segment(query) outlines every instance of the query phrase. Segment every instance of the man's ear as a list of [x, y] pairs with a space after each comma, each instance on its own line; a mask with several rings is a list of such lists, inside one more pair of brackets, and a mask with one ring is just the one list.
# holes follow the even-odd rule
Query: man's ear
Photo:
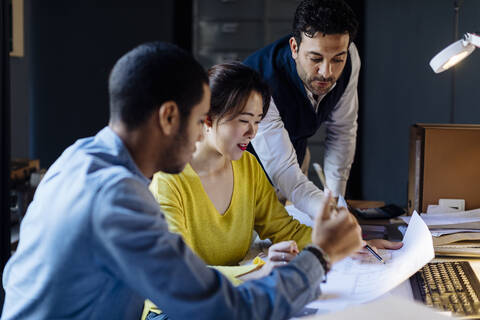
[[170, 135], [175, 134], [180, 126], [181, 119], [179, 109], [177, 103], [173, 101], [167, 101], [162, 104], [158, 110], [158, 123], [162, 131], [166, 135]]
[[298, 49], [299, 47], [295, 38], [293, 37], [292, 36], [289, 40], [289, 43], [291, 51], [292, 57], [293, 59], [297, 59], [298, 55]]

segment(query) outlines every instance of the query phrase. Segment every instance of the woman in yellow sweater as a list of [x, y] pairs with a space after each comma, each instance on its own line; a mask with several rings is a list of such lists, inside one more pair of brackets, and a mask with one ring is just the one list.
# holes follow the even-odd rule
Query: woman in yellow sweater
[[[257, 232], [261, 239], [269, 239], [274, 243], [269, 249], [267, 264], [259, 270], [244, 276], [242, 280], [267, 275], [274, 266], [286, 263], [295, 257], [299, 250], [311, 242], [311, 228], [301, 224], [290, 216], [279, 201], [273, 188], [255, 157], [246, 151], [247, 146], [256, 134], [258, 124], [266, 113], [270, 102], [269, 88], [255, 71], [239, 63], [229, 63], [212, 67], [209, 71], [211, 94], [211, 107], [204, 123], [204, 139], [196, 145], [196, 149], [190, 162], [181, 173], [176, 175], [159, 172], [154, 175], [150, 189], [160, 205], [169, 225], [170, 231], [179, 233], [192, 250], [208, 264], [214, 266], [227, 275], [231, 269], [218, 266], [234, 266], [244, 259], [252, 242], [253, 229]], [[151, 302], [146, 301], [142, 319], [168, 319], [167, 315], [161, 313]], [[237, 279], [229, 277], [234, 283], [238, 283]]]
[[[267, 274], [274, 266], [288, 262], [305, 246], [311, 242], [311, 229], [291, 217], [279, 201], [273, 188], [255, 157], [246, 151], [247, 146], [254, 137], [259, 123], [267, 112], [270, 101], [269, 91], [267, 86], [255, 71], [239, 63], [230, 63], [214, 66], [209, 71], [211, 93], [211, 108], [204, 123], [204, 139], [198, 143], [192, 159], [181, 174], [173, 175], [159, 172], [154, 175], [150, 189], [159, 203], [166, 218], [171, 231], [181, 234], [185, 242], [208, 264], [216, 266], [235, 266], [246, 256], [252, 241], [252, 230], [256, 231], [262, 239], [270, 239], [274, 244], [269, 248], [268, 266], [262, 268], [254, 277]], [[154, 315], [159, 312], [151, 303], [147, 303], [144, 314], [150, 312], [151, 319], [167, 319], [166, 315]], [[381, 248], [396, 249], [402, 245], [380, 240], [371, 244]]]
[[[275, 245], [269, 251], [269, 261], [286, 262], [292, 259], [298, 251], [311, 242], [311, 229], [289, 216], [282, 204], [278, 201], [275, 191], [255, 157], [246, 151], [247, 146], [256, 134], [258, 124], [266, 113], [270, 102], [269, 88], [255, 71], [239, 63], [229, 63], [215, 66], [209, 70], [210, 85], [212, 93], [211, 107], [204, 124], [204, 139], [197, 144], [197, 149], [190, 163], [181, 174], [173, 175], [162, 173], [155, 174], [150, 189], [159, 203], [172, 231], [181, 234], [186, 242], [208, 265], [236, 265], [246, 256], [252, 241], [252, 230], [256, 231], [262, 239], [270, 239]], [[279, 243], [290, 239], [296, 242]]]

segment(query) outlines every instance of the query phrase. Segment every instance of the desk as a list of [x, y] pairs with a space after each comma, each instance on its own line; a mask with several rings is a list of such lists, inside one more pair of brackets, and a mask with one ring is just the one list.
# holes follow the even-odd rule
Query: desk
[[[413, 295], [411, 285], [408, 279], [388, 293], [381, 298], [391, 295], [405, 298], [413, 300]], [[449, 259], [442, 258], [440, 259], [436, 258], [432, 262], [458, 261], [468, 261], [472, 267], [478, 279], [480, 279], [480, 259], [471, 260], [473, 259], [467, 259], [447, 258]]]
[[[348, 259], [335, 265], [326, 284], [321, 285], [324, 295], [306, 307], [317, 309], [319, 313], [327, 313], [339, 311], [354, 305], [363, 305], [369, 301], [385, 298], [389, 296], [400, 297], [407, 300], [414, 301], [413, 293], [409, 280], [403, 282], [392, 290], [390, 289], [408, 276], [414, 273], [430, 259], [434, 257], [431, 245], [431, 237], [430, 232], [417, 214], [411, 222], [406, 235], [404, 248], [396, 252], [384, 252], [387, 263], [386, 269], [381, 265], [377, 265], [368, 258], [365, 262]], [[395, 223], [389, 225], [389, 232], [386, 237], [390, 240], [401, 240], [403, 236], [399, 229], [406, 229], [406, 225], [401, 219], [392, 221]], [[447, 308], [458, 310], [463, 309], [459, 303], [449, 299], [451, 294], [440, 291], [440, 296], [444, 304], [451, 301]], [[471, 264], [477, 277], [480, 278], [480, 260], [474, 260]], [[434, 274], [438, 275], [437, 266], [432, 266], [427, 276]], [[448, 260], [458, 261], [458, 259], [437, 259], [432, 262], [440, 262]], [[396, 257], [401, 259], [392, 261], [396, 265], [390, 265], [389, 258]], [[438, 299], [438, 288], [433, 291], [437, 293], [433, 293], [432, 298]], [[460, 299], [464, 293], [461, 293], [453, 298]], [[298, 220], [304, 220], [305, 216], [300, 216]], [[435, 303], [441, 301], [434, 299]], [[445, 286], [452, 285], [451, 282]]]
[[[361, 299], [362, 292], [378, 292], [378, 288], [384, 287], [386, 292], [399, 282], [393, 281], [400, 281], [411, 275], [434, 256], [431, 247], [431, 235], [417, 215], [414, 224], [411, 223], [407, 232], [405, 245], [411, 256], [393, 269], [391, 267], [388, 277], [383, 276], [384, 281], [373, 281], [378, 278], [376, 274], [373, 278], [371, 272], [362, 272], [362, 265], [347, 262], [347, 266], [355, 266], [356, 269], [346, 270], [334, 275], [333, 282], [325, 286], [326, 297], [310, 306], [320, 308], [323, 312], [329, 310], [355, 310], [359, 307], [352, 307], [352, 305], [362, 306], [366, 310], [381, 305], [381, 302], [367, 302], [374, 300]], [[426, 298], [427, 304], [438, 306], [436, 310], [454, 310], [474, 316], [478, 315], [478, 300], [469, 285], [464, 285], [462, 279], [466, 275], [460, 270], [456, 269], [461, 267], [457, 263], [448, 265], [430, 265], [424, 268], [422, 276], [423, 280], [419, 277], [411, 280], [423, 282], [430, 283]], [[377, 301], [388, 298], [395, 299], [403, 298], [406, 307], [414, 301], [413, 296], [419, 298], [421, 290], [412, 281], [413, 291], [410, 284], [409, 279], [382, 296], [371, 296]], [[480, 275], [480, 260], [450, 258], [443, 259], [434, 259], [430, 262], [456, 262], [460, 260], [468, 261], [473, 270], [474, 275], [470, 276], [467, 268], [465, 272], [478, 295], [478, 279]], [[421, 233], [423, 240], [418, 242], [423, 244], [416, 247], [416, 239], [411, 237], [411, 232], [415, 227], [424, 229]], [[409, 265], [411, 261], [417, 261], [407, 272], [396, 278], [397, 271]], [[412, 313], [409, 318], [419, 319]], [[372, 265], [373, 270], [382, 268]], [[355, 275], [359, 272], [360, 278], [351, 275]], [[335, 295], [336, 291], [340, 293], [337, 298]], [[389, 308], [382, 307], [383, 312]], [[357, 294], [357, 287], [361, 288]], [[458, 282], [454, 280], [457, 276]], [[471, 291], [473, 296], [469, 297]]]

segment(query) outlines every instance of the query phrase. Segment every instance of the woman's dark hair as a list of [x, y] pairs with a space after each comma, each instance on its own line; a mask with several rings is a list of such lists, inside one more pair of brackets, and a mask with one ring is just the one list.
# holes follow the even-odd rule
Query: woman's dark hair
[[256, 92], [261, 95], [263, 104], [263, 118], [266, 114], [268, 110], [271, 98], [268, 84], [262, 78], [259, 73], [239, 62], [232, 62], [213, 66], [208, 70], [211, 92], [211, 107], [208, 115], [213, 119], [221, 119], [227, 116], [229, 121], [242, 112], [252, 92]]
[[307, 37], [313, 37], [316, 32], [329, 35], [334, 34], [340, 34], [349, 33], [350, 42], [355, 38], [358, 27], [358, 22], [354, 12], [343, 0], [303, 0], [298, 6], [295, 13], [293, 24], [293, 34], [299, 46], [302, 38], [300, 34], [304, 33]]
[[204, 69], [190, 54], [172, 44], [160, 42], [153, 42], [140, 45], [127, 53], [118, 60], [110, 73], [109, 82], [110, 114], [110, 121], [122, 121], [128, 129], [135, 129], [145, 122], [164, 102], [173, 101], [177, 103], [182, 119], [188, 118], [192, 107], [200, 102], [203, 97], [204, 91], [203, 85], [208, 83], [208, 78]]

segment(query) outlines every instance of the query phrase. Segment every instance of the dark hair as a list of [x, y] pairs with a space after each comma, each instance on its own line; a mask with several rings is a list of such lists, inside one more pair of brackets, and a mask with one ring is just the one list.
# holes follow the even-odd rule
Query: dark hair
[[208, 84], [208, 78], [204, 69], [190, 54], [172, 44], [160, 42], [153, 42], [140, 45], [124, 55], [117, 61], [110, 74], [109, 81], [110, 121], [122, 121], [128, 129], [135, 129], [144, 123], [164, 102], [173, 101], [177, 103], [182, 119], [188, 117], [192, 107], [200, 102], [204, 94], [203, 84]]
[[263, 114], [262, 118], [265, 116], [268, 110], [271, 98], [268, 84], [262, 78], [259, 73], [243, 64], [239, 62], [232, 62], [213, 66], [208, 70], [208, 74], [210, 82], [211, 93], [211, 107], [208, 114], [212, 119], [220, 119], [228, 115], [230, 120], [242, 112], [252, 92], [255, 91], [261, 95], [263, 104], [262, 110]]
[[350, 42], [355, 38], [358, 27], [358, 22], [354, 12], [343, 0], [303, 0], [298, 6], [295, 13], [293, 24], [293, 34], [299, 46], [302, 38], [300, 34], [304, 33], [307, 37], [313, 37], [316, 32], [330, 35], [348, 33]]

